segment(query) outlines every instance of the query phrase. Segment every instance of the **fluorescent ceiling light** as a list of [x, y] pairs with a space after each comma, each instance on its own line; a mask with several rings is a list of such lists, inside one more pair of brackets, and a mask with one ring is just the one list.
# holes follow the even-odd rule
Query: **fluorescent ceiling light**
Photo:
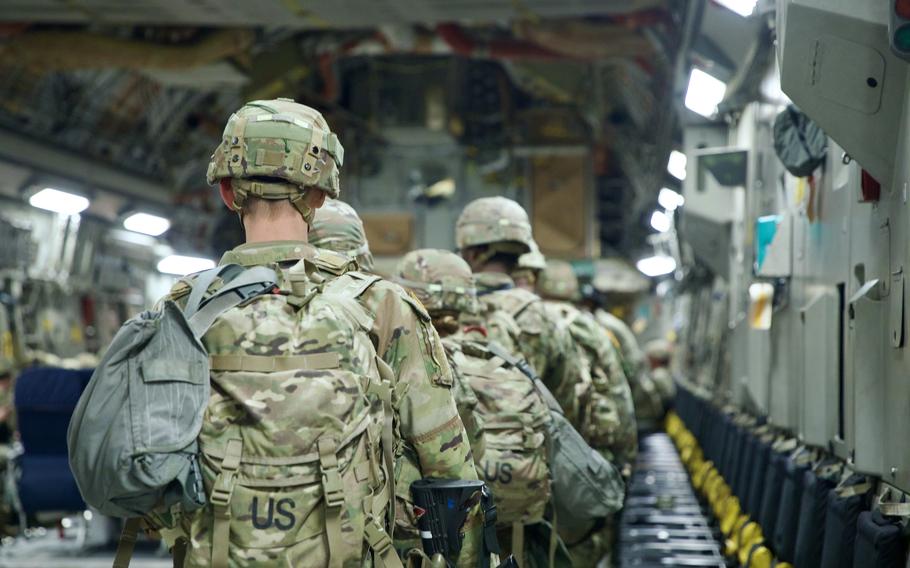
[[30, 197], [29, 202], [32, 206], [65, 215], [75, 215], [85, 210], [89, 205], [89, 200], [85, 197], [51, 188], [44, 188]]
[[680, 206], [684, 205], [685, 201], [684, 197], [680, 194], [668, 188], [662, 188], [659, 193], [658, 198], [658, 202], [662, 207], [668, 211], [672, 211]]
[[669, 216], [662, 211], [653, 211], [650, 221], [651, 227], [662, 233], [668, 231], [671, 227], [671, 221]]
[[685, 180], [686, 176], [687, 158], [685, 154], [677, 150], [672, 150], [669, 158], [667, 168], [668, 172], [679, 180]]
[[167, 231], [170, 227], [170, 221], [166, 218], [144, 213], [136, 213], [124, 219], [123, 226], [128, 230], [152, 236], [158, 236]]
[[193, 273], [212, 268], [215, 266], [215, 262], [207, 258], [176, 255], [171, 255], [161, 260], [157, 266], [158, 271], [167, 274], [182, 276]]
[[718, 105], [723, 99], [726, 92], [726, 83], [699, 69], [693, 68], [691, 72], [684, 105], [691, 110], [710, 119], [716, 114]]
[[664, 255], [658, 255], [639, 260], [636, 265], [640, 272], [649, 277], [655, 277], [669, 274], [676, 270], [676, 262], [673, 257]]
[[718, 4], [719, 4], [744, 17], [748, 17], [752, 14], [757, 3], [757, 0], [716, 0]]

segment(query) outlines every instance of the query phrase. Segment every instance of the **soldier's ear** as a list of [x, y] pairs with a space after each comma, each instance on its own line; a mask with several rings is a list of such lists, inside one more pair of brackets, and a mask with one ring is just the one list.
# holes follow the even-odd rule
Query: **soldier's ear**
[[235, 210], [234, 201], [235, 195], [229, 178], [222, 178], [219, 185], [220, 195], [225, 205], [231, 210]]

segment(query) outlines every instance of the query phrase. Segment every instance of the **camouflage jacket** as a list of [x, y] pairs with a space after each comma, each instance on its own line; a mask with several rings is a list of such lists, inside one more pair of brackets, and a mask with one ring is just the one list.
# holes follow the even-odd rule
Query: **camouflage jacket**
[[564, 301], [545, 300], [546, 308], [553, 318], [564, 322], [581, 351], [583, 358], [589, 363], [593, 389], [589, 414], [581, 431], [593, 447], [606, 451], [623, 465], [632, 465], [637, 454], [637, 425], [631, 389], [622, 367], [620, 356], [605, 329], [589, 314]]
[[660, 393], [647, 368], [646, 358], [634, 333], [623, 320], [605, 310], [599, 309], [594, 314], [596, 321], [604, 327], [619, 346], [623, 366], [631, 388], [637, 416], [644, 421], [652, 421], [660, 418], [663, 413], [663, 404]]
[[455, 363], [454, 356], [461, 350], [460, 342], [447, 338], [442, 341], [454, 379], [453, 393], [457, 407], [469, 439], [475, 464], [480, 464], [484, 453], [484, 440], [483, 436], [484, 430], [482, 417], [476, 411], [479, 401], [470, 384], [469, 380]]
[[[454, 382], [441, 342], [423, 305], [399, 286], [385, 280], [354, 272], [353, 277], [363, 279], [363, 289], [358, 291], [357, 300], [373, 317], [373, 326], [369, 333], [378, 356], [391, 367], [394, 379], [393, 408], [396, 429], [400, 435], [400, 446], [396, 448], [396, 526], [406, 526], [413, 522], [413, 512], [410, 506], [410, 484], [401, 478], [409, 480], [414, 474], [402, 474], [402, 470], [420, 468], [417, 477], [477, 479], [468, 439], [453, 398], [452, 389]], [[224, 254], [220, 264], [234, 263], [245, 266], [270, 265], [284, 267], [295, 264], [302, 259], [308, 260], [307, 275], [316, 284], [352, 271], [357, 265], [344, 255], [314, 247], [304, 242], [281, 241], [242, 245]], [[466, 539], [459, 565], [472, 565], [476, 560], [477, 538], [472, 531]], [[189, 286], [180, 280], [169, 295], [171, 299], [178, 300], [189, 292]]]
[[597, 309], [594, 314], [596, 321], [611, 333], [620, 346], [623, 367], [630, 382], [635, 382], [637, 378], [645, 369], [645, 356], [634, 334], [627, 324], [614, 315], [602, 309]]
[[516, 346], [524, 357], [561, 404], [570, 420], [577, 424], [579, 413], [575, 396], [575, 385], [589, 383], [588, 369], [577, 355], [576, 348], [567, 329], [547, 314], [541, 299], [537, 295], [516, 287], [508, 275], [497, 273], [475, 273], [479, 299], [488, 311], [501, 310], [511, 315], [518, 324], [519, 337], [501, 337], [500, 333], [508, 333], [504, 326], [490, 325], [490, 337], [507, 347]]

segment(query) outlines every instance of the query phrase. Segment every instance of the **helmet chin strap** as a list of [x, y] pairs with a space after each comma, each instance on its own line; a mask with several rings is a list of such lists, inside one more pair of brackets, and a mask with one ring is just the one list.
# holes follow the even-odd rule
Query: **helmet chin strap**
[[290, 202], [299, 212], [308, 226], [312, 226], [315, 215], [316, 209], [307, 205], [305, 200], [308, 190], [304, 190], [295, 196], [290, 198]]

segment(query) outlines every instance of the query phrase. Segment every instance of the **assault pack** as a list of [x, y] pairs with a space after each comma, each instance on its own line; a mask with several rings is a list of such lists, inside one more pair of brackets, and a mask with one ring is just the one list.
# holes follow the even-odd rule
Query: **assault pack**
[[[69, 434], [72, 468], [87, 503], [112, 516], [153, 518], [164, 535], [175, 535], [175, 558], [185, 550], [184, 567], [283, 562], [334, 567], [361, 562], [371, 551], [376, 567], [401, 567], [386, 528], [394, 527], [392, 452], [391, 372], [377, 356], [368, 335], [373, 319], [355, 300], [376, 278], [352, 272], [317, 286], [307, 273], [313, 267], [304, 259], [287, 270], [225, 266], [195, 276], [184, 309], [171, 301], [126, 323], [99, 366], [74, 415]], [[129, 550], [117, 552], [121, 566]]]
[[492, 492], [497, 509], [498, 526], [512, 528], [512, 547], [519, 559], [523, 545], [523, 526], [543, 520], [546, 507], [550, 497], [550, 472], [547, 453], [547, 430], [550, 420], [548, 408], [534, 387], [518, 367], [515, 361], [498, 356], [485, 343], [448, 338], [443, 341], [455, 372], [466, 378], [478, 401], [475, 411], [482, 418], [485, 450], [482, 457], [476, 461], [479, 476], [486, 482]]

